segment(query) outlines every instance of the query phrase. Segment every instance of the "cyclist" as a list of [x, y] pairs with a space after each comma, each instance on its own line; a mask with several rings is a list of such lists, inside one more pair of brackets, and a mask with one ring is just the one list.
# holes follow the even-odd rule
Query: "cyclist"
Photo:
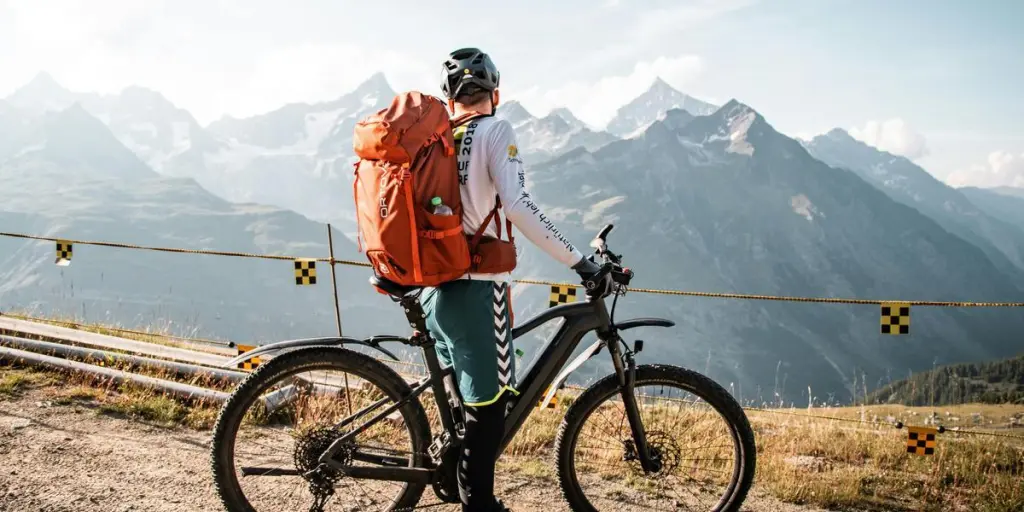
[[[488, 274], [467, 273], [462, 278], [425, 290], [421, 298], [427, 317], [427, 328], [435, 339], [438, 356], [444, 366], [453, 367], [466, 412], [466, 430], [458, 465], [458, 485], [463, 511], [507, 510], [494, 495], [494, 473], [509, 393], [516, 394], [514, 378], [515, 373], [511, 334], [510, 273]], [[505, 217], [529, 240], [559, 262], [573, 269], [584, 279], [594, 276], [601, 268], [574, 247], [559, 231], [526, 190], [524, 170], [515, 135], [509, 122], [492, 117], [500, 101], [498, 70], [488, 55], [476, 48], [463, 48], [450, 53], [443, 65], [441, 89], [446, 96], [453, 119], [475, 114], [455, 128], [464, 232], [474, 234], [496, 206], [498, 198]], [[592, 293], [600, 296], [604, 288], [611, 286], [611, 278], [607, 276]], [[493, 237], [500, 236], [496, 223], [489, 223], [484, 234]]]

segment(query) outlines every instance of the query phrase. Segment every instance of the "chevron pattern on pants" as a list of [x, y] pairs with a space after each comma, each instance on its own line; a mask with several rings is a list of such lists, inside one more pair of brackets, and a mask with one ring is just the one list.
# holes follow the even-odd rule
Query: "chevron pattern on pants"
[[508, 292], [507, 283], [501, 282], [494, 282], [494, 299], [493, 303], [495, 336], [497, 351], [499, 382], [499, 386], [509, 386], [512, 380], [512, 357], [511, 342], [508, 325], [509, 320], [508, 309]]

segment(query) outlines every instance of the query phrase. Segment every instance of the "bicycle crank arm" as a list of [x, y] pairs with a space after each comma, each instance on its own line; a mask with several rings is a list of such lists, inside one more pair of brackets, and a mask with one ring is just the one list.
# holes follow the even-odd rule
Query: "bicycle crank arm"
[[433, 482], [435, 478], [435, 470], [431, 469], [423, 468], [372, 467], [358, 466], [336, 466], [331, 462], [327, 463], [346, 476], [352, 478], [373, 480], [396, 481], [415, 483], [428, 484]]
[[353, 460], [377, 465], [397, 467], [405, 467], [410, 463], [408, 458], [399, 457], [388, 455], [364, 453], [360, 451], [356, 451], [350, 455]]
[[284, 476], [299, 476], [300, 472], [295, 469], [269, 468], [258, 467], [243, 467], [240, 469], [242, 476], [267, 476], [271, 477]]

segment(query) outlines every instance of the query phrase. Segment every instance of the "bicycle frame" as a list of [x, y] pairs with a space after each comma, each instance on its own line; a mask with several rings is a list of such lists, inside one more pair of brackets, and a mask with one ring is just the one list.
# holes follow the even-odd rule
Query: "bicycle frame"
[[[513, 339], [519, 338], [551, 320], [559, 319], [563, 321], [556, 332], [543, 346], [540, 354], [516, 386], [520, 394], [512, 396], [506, 411], [504, 432], [499, 453], [503, 452], [533, 411], [543, 392], [557, 379], [561, 380], [596, 353], [602, 347], [608, 347], [623, 394], [637, 449], [644, 469], [651, 469], [643, 430], [632, 394], [632, 379], [628, 372], [632, 365], [632, 352], [623, 357], [618, 331], [644, 326], [669, 327], [675, 325], [672, 321], [655, 318], [634, 319], [613, 325], [604, 299], [599, 299], [553, 307], [535, 316], [511, 331]], [[405, 343], [421, 347], [429, 375], [417, 383], [410, 394], [376, 414], [372, 418], [333, 442], [321, 456], [319, 461], [351, 477], [357, 478], [426, 483], [432, 482], [436, 468], [410, 468], [406, 459], [389, 456], [353, 454], [356, 460], [379, 463], [382, 467], [349, 466], [335, 461], [334, 456], [343, 449], [348, 441], [430, 389], [440, 413], [442, 429], [428, 449], [432, 458], [438, 461], [451, 446], [452, 439], [461, 440], [453, 412], [462, 402], [449, 403], [449, 393], [458, 393], [450, 369], [442, 369], [434, 348], [434, 341], [427, 331], [422, 308], [418, 301], [418, 294], [398, 298], [415, 332]], [[585, 335], [595, 330], [599, 339], [569, 366], [564, 366]], [[336, 427], [341, 428], [381, 407], [386, 399], [382, 399], [352, 414]], [[630, 368], [623, 364], [627, 358]]]

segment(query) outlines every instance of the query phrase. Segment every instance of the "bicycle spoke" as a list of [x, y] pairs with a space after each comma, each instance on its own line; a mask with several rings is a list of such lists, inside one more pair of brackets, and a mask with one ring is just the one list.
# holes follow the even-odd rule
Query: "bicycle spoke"
[[[395, 402], [385, 391], [373, 385], [372, 379], [335, 370], [321, 362], [301, 371], [279, 376], [272, 382], [265, 383], [256, 396], [275, 396], [281, 398], [270, 409], [257, 399], [246, 412], [235, 436], [234, 465], [240, 489], [251, 506], [261, 512], [268, 510], [382, 510], [398, 503], [409, 483], [380, 480], [362, 480], [346, 476], [344, 472], [319, 462], [322, 453], [353, 428], [360, 428], [359, 434], [338, 446], [340, 451], [331, 459], [342, 466], [377, 467], [410, 467], [423, 458], [423, 450], [413, 450], [411, 433], [400, 408], [376, 421], [366, 422], [374, 413]], [[350, 388], [347, 394], [344, 385], [347, 376]]]
[[633, 392], [651, 456], [661, 464], [660, 470], [647, 474], [641, 469], [625, 407], [619, 392], [615, 392], [593, 410], [577, 434], [573, 456], [575, 460], [575, 479], [588, 500], [598, 509], [633, 510], [676, 510], [680, 508], [706, 510], [713, 508], [733, 475], [736, 461], [728, 423], [700, 399], [688, 399], [686, 389], [672, 387], [666, 383], [649, 383], [637, 382]]

